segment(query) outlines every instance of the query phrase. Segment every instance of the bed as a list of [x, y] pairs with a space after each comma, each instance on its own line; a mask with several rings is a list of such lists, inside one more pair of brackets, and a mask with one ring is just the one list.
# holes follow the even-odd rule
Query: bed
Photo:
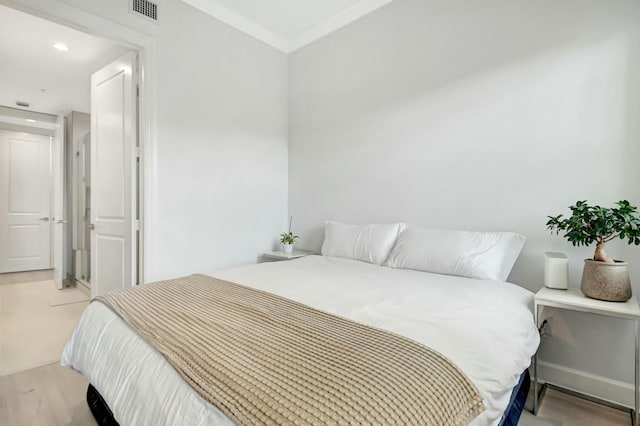
[[[539, 337], [532, 316], [533, 294], [517, 285], [493, 280], [482, 280], [403, 269], [395, 269], [355, 260], [323, 256], [308, 256], [297, 260], [253, 265], [214, 272], [211, 276], [275, 294], [360, 323], [397, 333], [430, 347], [447, 357], [464, 372], [480, 391], [486, 409], [471, 422], [472, 426], [505, 424], [505, 412], [516, 403], [521, 405], [527, 377], [526, 370], [539, 343]], [[121, 425], [227, 425], [234, 424], [224, 414], [194, 391], [159, 353], [102, 303], [94, 302], [85, 311], [63, 353], [61, 364], [83, 373], [105, 401]]]

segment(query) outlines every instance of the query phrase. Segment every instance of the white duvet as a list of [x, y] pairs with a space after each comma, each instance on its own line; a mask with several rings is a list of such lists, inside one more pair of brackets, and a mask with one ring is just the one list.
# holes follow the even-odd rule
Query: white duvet
[[[475, 384], [484, 398], [486, 410], [472, 422], [473, 426], [498, 424], [520, 375], [528, 367], [539, 342], [532, 314], [533, 294], [523, 288], [509, 283], [479, 280], [383, 267], [357, 261], [319, 256], [310, 256], [297, 260], [254, 265], [217, 272], [209, 275], [270, 292], [366, 324], [401, 334], [435, 349], [453, 361]], [[231, 420], [197, 394], [161, 356], [116, 315], [101, 303], [91, 303], [84, 313], [64, 351], [61, 363], [84, 374], [106, 400], [121, 425], [231, 425]]]

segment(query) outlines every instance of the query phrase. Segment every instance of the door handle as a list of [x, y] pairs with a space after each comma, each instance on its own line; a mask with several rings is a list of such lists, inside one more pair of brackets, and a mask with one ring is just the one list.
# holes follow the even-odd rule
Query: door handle
[[54, 220], [53, 223], [58, 224], [66, 224], [69, 222], [66, 220], [60, 219], [62, 220]]
[[95, 229], [95, 225], [93, 224], [89, 224], [88, 227], [90, 230], [94, 230]]
[[41, 221], [49, 221], [49, 217], [42, 217], [37, 220]]

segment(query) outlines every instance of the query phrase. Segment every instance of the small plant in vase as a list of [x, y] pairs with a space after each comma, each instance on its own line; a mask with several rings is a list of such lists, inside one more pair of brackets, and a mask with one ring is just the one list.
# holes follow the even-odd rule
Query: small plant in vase
[[284, 252], [290, 254], [293, 252], [293, 246], [296, 239], [301, 238], [298, 236], [293, 234], [291, 228], [292, 230], [292, 217], [290, 217], [289, 228], [288, 233], [281, 233], [280, 236], [281, 237], [280, 242], [283, 246]]
[[569, 207], [572, 213], [570, 217], [564, 219], [562, 215], [554, 216], [548, 216], [547, 229], [558, 234], [563, 230], [565, 238], [575, 246], [596, 244], [593, 259], [586, 259], [581, 282], [581, 290], [586, 296], [597, 299], [611, 301], [625, 301], [631, 298], [631, 289], [627, 262], [611, 259], [605, 251], [605, 244], [617, 238], [627, 240], [628, 244], [640, 245], [640, 217], [637, 208], [624, 199], [616, 203], [617, 207], [607, 208], [597, 206], [591, 206], [585, 201], [579, 201], [573, 206]]

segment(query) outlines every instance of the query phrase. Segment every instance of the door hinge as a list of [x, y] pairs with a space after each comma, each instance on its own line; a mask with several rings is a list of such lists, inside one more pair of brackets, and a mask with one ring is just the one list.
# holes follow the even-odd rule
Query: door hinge
[[134, 154], [136, 158], [140, 158], [140, 146], [135, 146], [134, 149]]
[[139, 86], [140, 85], [136, 84], [136, 97], [139, 98], [139, 94], [140, 90], [139, 91]]
[[134, 230], [136, 231], [140, 231], [140, 220], [136, 219], [134, 222]]

